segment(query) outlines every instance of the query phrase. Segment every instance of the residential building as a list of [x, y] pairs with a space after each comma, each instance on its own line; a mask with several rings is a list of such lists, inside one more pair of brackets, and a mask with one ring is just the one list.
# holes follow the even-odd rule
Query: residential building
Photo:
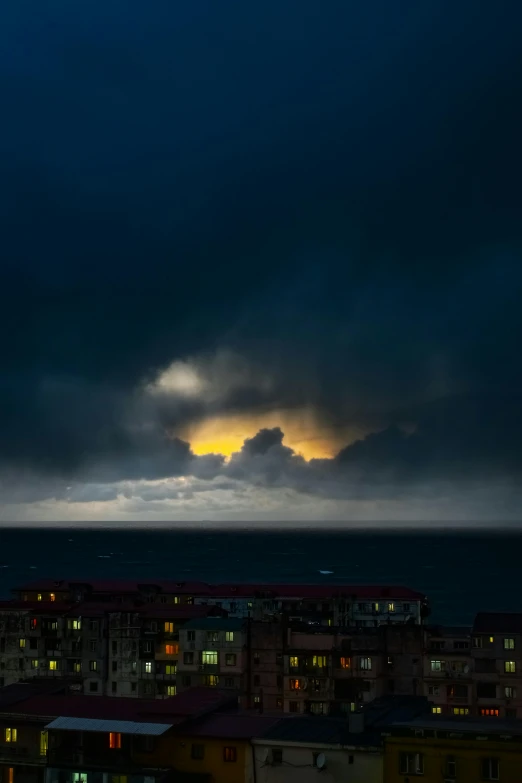
[[433, 703], [433, 714], [450, 715], [458, 717], [473, 714], [475, 705], [473, 663], [471, 645], [471, 627], [446, 627], [434, 626], [426, 629], [426, 646], [424, 657], [423, 687], [425, 696]]
[[179, 692], [195, 686], [218, 687], [244, 694], [247, 685], [246, 678], [247, 674], [248, 658], [246, 647], [247, 643], [247, 622], [239, 618], [209, 617], [188, 621], [179, 632], [181, 654], [179, 655], [177, 680]]
[[473, 624], [471, 652], [474, 671], [473, 675], [477, 715], [486, 717], [509, 718], [522, 718], [522, 614], [512, 613], [478, 613]]
[[384, 783], [402, 783], [406, 780], [422, 779], [426, 783], [469, 781], [498, 781], [502, 783], [520, 783], [522, 764], [522, 721], [492, 720], [488, 718], [468, 717], [456, 718], [431, 716], [420, 717], [412, 721], [402, 721], [390, 726], [386, 733], [384, 763]]

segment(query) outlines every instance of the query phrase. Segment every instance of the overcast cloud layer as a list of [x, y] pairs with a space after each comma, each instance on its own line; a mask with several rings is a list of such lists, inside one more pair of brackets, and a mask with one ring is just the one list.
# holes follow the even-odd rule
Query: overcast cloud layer
[[[2, 98], [0, 221], [1, 237], [0, 520], [366, 520], [520, 520], [522, 516], [521, 300], [522, 288], [522, 52], [520, 45], [522, 6], [515, 0], [488, 5], [475, 0], [418, 2], [277, 0], [261, 3], [157, 0], [152, 6], [133, 0], [72, 4], [63, 0], [21, 0], [0, 10], [0, 87]], [[312, 413], [318, 432], [337, 444], [336, 432], [366, 432], [327, 459], [304, 459], [277, 427], [248, 432], [238, 453], [197, 455], [182, 433], [211, 418], [244, 415], [281, 410]]]

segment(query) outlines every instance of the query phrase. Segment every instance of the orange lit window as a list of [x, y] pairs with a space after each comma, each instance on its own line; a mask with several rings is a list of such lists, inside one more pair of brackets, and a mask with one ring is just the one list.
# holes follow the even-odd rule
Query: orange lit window
[[346, 669], [351, 669], [351, 658], [347, 657], [341, 657], [340, 660], [340, 664], [341, 668]]
[[49, 597], [51, 602], [54, 602], [56, 599], [56, 597], [54, 593], [50, 593]]
[[174, 623], [172, 622], [166, 621], [164, 624], [164, 629], [165, 633], [173, 633], [174, 631]]
[[232, 747], [223, 747], [223, 758], [224, 762], [237, 762], [237, 751], [236, 747], [230, 746]]
[[293, 690], [297, 690], [301, 689], [301, 681], [298, 679], [291, 679], [290, 682], [290, 689]]
[[14, 783], [14, 768], [7, 768], [7, 773], [6, 777], [7, 783]]
[[37, 627], [37, 618], [31, 618], [30, 622], [30, 626], [31, 630], [35, 630]]
[[121, 734], [112, 732], [109, 735], [109, 745], [111, 749], [120, 749], [121, 747]]
[[178, 653], [179, 649], [179, 645], [177, 644], [167, 644], [165, 647], [165, 653], [168, 655], [173, 655]]
[[499, 717], [499, 709], [491, 708], [481, 708], [480, 711], [480, 715], [482, 716], [495, 717]]

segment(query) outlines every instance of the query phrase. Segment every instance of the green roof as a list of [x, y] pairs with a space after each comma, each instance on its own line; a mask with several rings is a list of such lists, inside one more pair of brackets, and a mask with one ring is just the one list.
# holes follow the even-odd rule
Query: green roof
[[228, 631], [241, 631], [245, 625], [245, 621], [240, 618], [208, 617], [206, 618], [194, 619], [189, 621], [183, 625], [183, 630], [200, 630], [217, 631], [221, 630]]

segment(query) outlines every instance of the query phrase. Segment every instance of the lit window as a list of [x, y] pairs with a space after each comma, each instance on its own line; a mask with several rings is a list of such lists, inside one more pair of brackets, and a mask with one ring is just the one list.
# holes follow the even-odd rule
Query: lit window
[[255, 695], [253, 700], [255, 704], [260, 704], [261, 702], [261, 697], [259, 695]]
[[173, 633], [174, 631], [174, 623], [172, 622], [168, 622], [168, 621], [164, 623], [164, 631], [167, 633]]
[[204, 679], [204, 685], [208, 687], [217, 687], [219, 681], [217, 675], [207, 675]]
[[50, 593], [49, 597], [51, 602], [54, 602], [56, 599], [56, 597], [54, 593]]
[[423, 761], [423, 754], [419, 753], [409, 753], [401, 752], [399, 755], [399, 770], [400, 774], [405, 775], [411, 774], [412, 775], [422, 775], [424, 770]]
[[6, 777], [7, 783], [14, 783], [14, 768], [10, 767], [8, 768], [7, 769], [7, 775]]
[[473, 637], [472, 642], [472, 646], [475, 648], [482, 648], [482, 637]]
[[44, 756], [47, 755], [48, 745], [48, 735], [47, 731], [41, 731], [40, 734], [40, 755]]
[[328, 711], [326, 703], [322, 702], [311, 702], [310, 707], [310, 713], [317, 715], [325, 715]]
[[236, 747], [223, 747], [223, 758], [224, 762], [237, 762], [237, 751]]
[[81, 673], [82, 669], [82, 666], [81, 661], [75, 661], [73, 667], [75, 673]]
[[435, 714], [441, 714], [442, 712], [442, 708], [439, 706], [433, 706], [432, 709], [432, 713]]
[[17, 728], [5, 728], [5, 734], [4, 732], [5, 742], [8, 743], [16, 743], [17, 741]]
[[91, 660], [89, 665], [90, 671], [92, 671], [94, 672], [98, 670], [98, 662], [95, 660]]
[[232, 631], [226, 631], [225, 634], [225, 641], [228, 642], [233, 642], [234, 640], [234, 632]]
[[166, 690], [167, 696], [170, 697], [175, 696], [176, 694], [176, 685], [167, 685]]
[[341, 657], [340, 660], [340, 667], [344, 669], [351, 669], [351, 658], [347, 657]]
[[218, 661], [218, 655], [217, 651], [202, 651], [201, 656], [201, 660], [202, 664], [211, 665], [217, 665]]
[[121, 733], [110, 732], [109, 737], [109, 745], [110, 749], [121, 749]]
[[504, 664], [505, 673], [515, 673], [516, 671], [516, 662], [514, 661], [505, 661]]
[[111, 778], [111, 783], [128, 783], [128, 779], [127, 775], [112, 775]]
[[372, 668], [372, 659], [369, 657], [363, 657], [359, 659], [359, 668], [362, 670], [371, 670]]
[[290, 668], [298, 668], [299, 664], [299, 658], [296, 656], [290, 656], [289, 663]]
[[165, 647], [165, 653], [168, 655], [172, 655], [177, 654], [179, 649], [179, 645], [177, 644], [167, 644]]
[[37, 601], [42, 601], [42, 595], [43, 594], [39, 593], [37, 595]]
[[290, 679], [289, 683], [290, 685], [290, 689], [293, 690], [299, 690], [302, 688], [302, 684], [301, 680], [297, 679]]
[[175, 664], [166, 664], [165, 669], [165, 674], [169, 675], [173, 675], [176, 674], [177, 669], [177, 665]]
[[319, 668], [323, 668], [327, 666], [327, 661], [326, 656], [313, 656], [312, 659], [312, 666], [315, 667]]
[[31, 668], [34, 669], [38, 668], [39, 664], [39, 663], [38, 659], [32, 659], [31, 662]]
[[36, 630], [37, 626], [37, 618], [31, 618], [30, 622], [30, 626], [31, 630]]
[[26, 642], [25, 638], [20, 638], [19, 641], [19, 647], [20, 649], [24, 649], [26, 646]]
[[81, 630], [81, 619], [79, 618], [74, 618], [72, 619], [68, 619], [68, 629], [71, 630]]
[[516, 698], [516, 688], [512, 686], [505, 686], [504, 689], [504, 694], [506, 698]]
[[388, 603], [388, 612], [392, 612], [391, 613], [395, 612], [395, 605], [393, 602], [389, 602], [391, 603]]
[[486, 717], [499, 717], [499, 709], [495, 708], [480, 708], [480, 715]]
[[435, 660], [431, 660], [431, 671], [434, 672], [439, 672], [444, 670], [445, 666], [445, 661]]
[[379, 612], [380, 610], [380, 606], [378, 602], [374, 603], [372, 603], [372, 611], [375, 612]]
[[515, 639], [513, 638], [504, 638], [503, 643], [504, 650], [505, 649], [515, 649]]
[[58, 667], [57, 666], [57, 661], [55, 660], [49, 660], [49, 669], [52, 671], [56, 671]]
[[457, 716], [461, 716], [468, 715], [469, 713], [469, 708], [465, 707], [454, 707], [453, 710], [453, 714]]
[[145, 661], [145, 673], [152, 673], [152, 663], [151, 661], [147, 661], [146, 663]]
[[491, 636], [489, 638], [489, 643], [492, 644], [494, 643], [494, 638], [495, 637]]
[[219, 640], [219, 632], [217, 631], [211, 631], [207, 632], [207, 641], [212, 642], [218, 642]]
[[482, 772], [482, 780], [493, 781], [499, 780], [499, 760], [496, 758], [483, 758], [481, 762]]

